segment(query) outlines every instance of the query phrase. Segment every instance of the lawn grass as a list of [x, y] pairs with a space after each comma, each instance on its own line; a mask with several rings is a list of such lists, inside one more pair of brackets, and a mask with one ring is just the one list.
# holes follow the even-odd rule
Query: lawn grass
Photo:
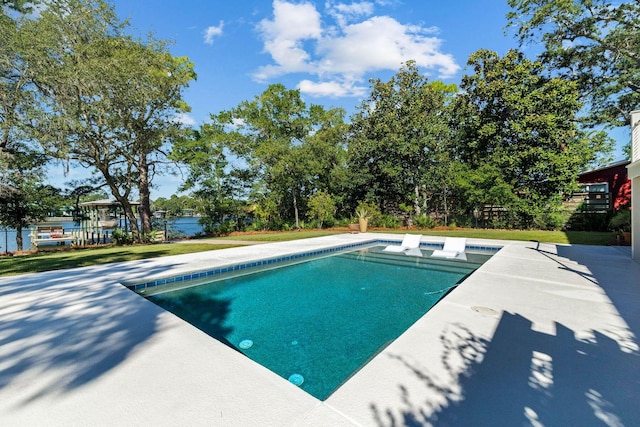
[[232, 240], [245, 241], [268, 242], [272, 242], [289, 241], [309, 238], [326, 236], [345, 233], [347, 229], [330, 229], [326, 230], [307, 230], [293, 231], [271, 232], [259, 232], [233, 233], [232, 235], [214, 238], [211, 240]]
[[45, 252], [29, 255], [0, 258], [0, 276], [6, 276], [55, 270], [80, 267], [117, 262], [137, 260], [190, 253], [234, 247], [242, 245], [199, 243], [191, 243], [189, 244], [161, 244], [126, 246], [117, 246], [60, 251], [47, 253]]
[[605, 245], [615, 242], [615, 235], [611, 232], [562, 231], [526, 230], [504, 230], [482, 229], [436, 229], [414, 230], [372, 230], [370, 231], [379, 232], [405, 234], [406, 232], [434, 236], [444, 236], [504, 240], [533, 241], [564, 244]]
[[[436, 229], [381, 229], [375, 228], [368, 231], [373, 232], [403, 234], [408, 233], [435, 236], [451, 236], [500, 240], [538, 241], [543, 242], [567, 244], [607, 245], [615, 241], [613, 232], [557, 231], [531, 230], [506, 230], [461, 228], [449, 229], [442, 228]], [[345, 233], [346, 229], [337, 228], [326, 230], [310, 230], [282, 232], [250, 233], [239, 233], [228, 236], [215, 238], [212, 240], [228, 240], [249, 241], [270, 242], [287, 241]]]
[[[117, 246], [66, 251], [0, 258], [0, 276], [6, 276], [78, 267], [117, 262], [137, 260], [242, 246], [225, 243], [198, 243], [194, 240], [188, 244], [162, 244], [127, 246]], [[564, 232], [560, 231], [457, 229], [427, 229], [423, 230], [411, 229], [374, 229], [369, 231], [402, 234], [406, 233], [421, 234], [428, 236], [452, 236], [500, 240], [540, 241], [540, 242], [568, 244], [603, 245], [611, 244], [615, 240], [612, 232]], [[332, 229], [328, 230], [311, 230], [283, 232], [255, 233], [241, 233], [207, 240], [236, 241], [279, 242], [346, 233], [346, 229]]]

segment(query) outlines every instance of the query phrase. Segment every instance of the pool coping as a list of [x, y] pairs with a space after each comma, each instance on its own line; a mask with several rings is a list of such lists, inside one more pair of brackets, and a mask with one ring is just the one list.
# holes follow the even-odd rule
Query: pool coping
[[[324, 401], [320, 401], [118, 284], [126, 278], [140, 280], [160, 275], [167, 267], [186, 272], [230, 263], [382, 238], [399, 241], [399, 235], [367, 234], [340, 235], [139, 261], [12, 277], [0, 279], [0, 385], [0, 417], [7, 425], [136, 424], [351, 426], [406, 424], [512, 424], [528, 420], [554, 425], [566, 424], [567, 418], [580, 425], [591, 424], [605, 416], [631, 421], [640, 415], [634, 397], [640, 394], [637, 380], [640, 327], [640, 267], [624, 248], [468, 239], [469, 243], [504, 246], [499, 252]], [[545, 391], [544, 370], [532, 372], [533, 362], [542, 367], [552, 359], [554, 394]], [[593, 392], [599, 393], [608, 412], [593, 410]], [[601, 362], [586, 365], [577, 350]], [[424, 236], [423, 242], [441, 243], [445, 238]]]

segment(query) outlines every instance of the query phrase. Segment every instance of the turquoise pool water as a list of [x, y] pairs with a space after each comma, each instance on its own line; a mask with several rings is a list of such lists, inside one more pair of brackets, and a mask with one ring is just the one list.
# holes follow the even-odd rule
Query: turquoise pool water
[[240, 351], [253, 360], [292, 382], [319, 399], [324, 400], [357, 370], [422, 316], [452, 287], [477, 267], [485, 259], [468, 262], [444, 261], [434, 263], [431, 259], [379, 253], [380, 248], [369, 248], [204, 284], [157, 294], [147, 297], [153, 302], [177, 315], [215, 338]]

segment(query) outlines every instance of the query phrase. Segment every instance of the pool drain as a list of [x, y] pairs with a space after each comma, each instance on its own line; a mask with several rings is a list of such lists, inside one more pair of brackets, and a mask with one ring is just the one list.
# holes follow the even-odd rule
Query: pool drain
[[248, 339], [241, 341], [239, 344], [239, 348], [242, 349], [248, 349], [252, 347], [253, 345], [253, 341]]
[[291, 383], [297, 386], [299, 386], [304, 382], [304, 378], [302, 375], [298, 374], [292, 374], [288, 379]]

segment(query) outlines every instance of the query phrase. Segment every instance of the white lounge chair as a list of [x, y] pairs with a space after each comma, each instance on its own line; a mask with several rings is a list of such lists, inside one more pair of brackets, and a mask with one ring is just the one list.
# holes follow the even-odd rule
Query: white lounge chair
[[396, 253], [404, 253], [409, 255], [418, 256], [423, 256], [419, 248], [422, 235], [406, 234], [400, 246], [396, 245], [390, 245], [385, 248], [384, 251]]
[[435, 257], [453, 259], [462, 259], [466, 260], [465, 248], [466, 246], [466, 238], [460, 238], [446, 237], [445, 240], [444, 246], [442, 250], [434, 250], [431, 257]]

